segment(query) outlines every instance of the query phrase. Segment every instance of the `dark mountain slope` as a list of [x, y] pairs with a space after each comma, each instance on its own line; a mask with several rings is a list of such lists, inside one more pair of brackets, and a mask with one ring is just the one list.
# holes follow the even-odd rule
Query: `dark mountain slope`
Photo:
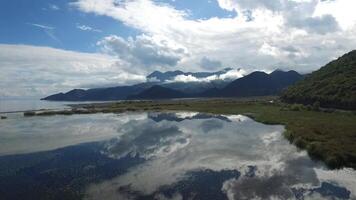
[[60, 93], [49, 96], [42, 99], [42, 100], [59, 101], [101, 101], [120, 100], [124, 100], [129, 96], [137, 94], [155, 85], [160, 85], [163, 87], [186, 93], [192, 95], [199, 94], [208, 89], [215, 88], [221, 88], [227, 85], [231, 81], [221, 81], [217, 81], [205, 82], [175, 82], [165, 83], [151, 82], [143, 83], [131, 86], [123, 86], [107, 88], [101, 88], [85, 90], [79, 89], [75, 89], [70, 91], [66, 93]]
[[290, 87], [281, 95], [282, 100], [292, 103], [314, 104], [315, 102], [319, 102], [322, 107], [329, 107], [345, 109], [356, 109], [356, 49], [331, 62], [326, 65], [319, 70], [314, 72], [305, 78], [305, 79]]
[[277, 70], [269, 74], [262, 72], [254, 72], [246, 76], [236, 80], [227, 85], [225, 88], [220, 89], [212, 89], [207, 91], [202, 94], [202, 96], [215, 97], [241, 97], [256, 96], [275, 95], [280, 93], [283, 89], [300, 80], [303, 76], [294, 71], [285, 72]]
[[130, 95], [136, 94], [154, 85], [154, 83], [141, 83], [143, 84], [139, 84], [131, 86], [122, 86], [107, 88], [101, 88], [85, 90], [77, 89], [72, 90], [66, 93], [60, 93], [49, 96], [42, 99], [42, 100], [59, 101], [101, 101], [120, 100], [124, 100]]
[[81, 89], [75, 89], [70, 91], [66, 93], [60, 93], [48, 96], [41, 100], [60, 101], [102, 101], [121, 100], [125, 99], [129, 96], [137, 94], [155, 85], [160, 85], [164, 87], [176, 90], [192, 95], [199, 94], [208, 89], [215, 88], [221, 88], [225, 86], [233, 80], [228, 79], [224, 80], [215, 80], [208, 82], [199, 81], [193, 82], [177, 82], [171, 81], [178, 75], [191, 75], [197, 78], [205, 78], [214, 75], [219, 75], [224, 74], [233, 69], [228, 68], [215, 72], [190, 72], [174, 71], [162, 72], [156, 71], [152, 73], [146, 77], [148, 82], [138, 84], [130, 86], [122, 86], [106, 88], [98, 88], [85, 90]]
[[143, 91], [140, 93], [136, 95], [132, 95], [127, 98], [129, 99], [164, 99], [181, 98], [188, 97], [188, 95], [180, 91], [156, 85], [148, 89]]
[[177, 82], [167, 83], [161, 84], [161, 86], [172, 89], [176, 90], [189, 94], [194, 95], [199, 94], [209, 89], [216, 88], [217, 88], [221, 89], [233, 81], [215, 80], [214, 81], [206, 82]]

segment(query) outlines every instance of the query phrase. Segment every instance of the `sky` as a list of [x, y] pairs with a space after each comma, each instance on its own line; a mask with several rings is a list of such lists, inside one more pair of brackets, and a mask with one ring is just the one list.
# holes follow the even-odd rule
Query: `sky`
[[227, 67], [240, 68], [247, 72], [258, 70], [269, 72], [275, 69], [295, 70], [301, 73], [309, 73], [318, 69], [330, 61], [356, 48], [356, 1], [352, 0], [196, 0], [40, 0], [33, 1], [22, 0], [0, 0], [0, 98], [21, 97], [41, 97], [51, 94], [76, 88], [83, 88], [132, 84], [146, 81], [146, 75], [155, 70], [166, 71], [171, 70], [196, 71], [216, 71]]

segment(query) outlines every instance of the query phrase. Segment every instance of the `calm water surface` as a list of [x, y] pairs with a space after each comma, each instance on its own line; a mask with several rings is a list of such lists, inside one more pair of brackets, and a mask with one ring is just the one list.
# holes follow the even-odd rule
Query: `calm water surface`
[[[0, 99], [0, 113], [13, 112], [17, 112], [33, 110], [48, 109], [63, 109], [68, 108], [70, 107], [66, 105], [73, 104], [94, 103], [99, 103], [100, 101], [93, 102], [91, 101], [80, 101], [68, 102], [62, 101], [64, 102], [52, 101], [47, 101], [36, 99]], [[104, 101], [107, 102], [111, 102], [109, 101]]]
[[26, 111], [31, 110], [50, 109], [59, 109], [68, 108], [65, 104], [69, 102], [58, 102], [44, 101], [32, 99], [20, 99], [22, 100], [16, 99], [0, 99], [0, 112], [9, 112]]
[[356, 172], [350, 169], [328, 170], [323, 164], [311, 160], [304, 151], [299, 151], [282, 137], [283, 126], [274, 126], [261, 124], [241, 115], [228, 116], [178, 112], [179, 113], [132, 113], [37, 117], [25, 118], [18, 114], [10, 114], [8, 119], [0, 121], [0, 199], [104, 199], [108, 200], [113, 199], [233, 199], [356, 199]]

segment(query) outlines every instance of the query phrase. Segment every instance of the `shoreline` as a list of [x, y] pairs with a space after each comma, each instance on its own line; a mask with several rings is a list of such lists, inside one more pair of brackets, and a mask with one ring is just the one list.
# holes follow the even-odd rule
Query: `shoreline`
[[191, 111], [215, 114], [241, 114], [249, 117], [260, 123], [275, 125], [275, 124], [284, 125], [286, 130], [283, 134], [288, 140], [299, 148], [307, 151], [310, 156], [314, 159], [324, 161], [325, 164], [332, 169], [346, 167], [350, 167], [356, 170], [356, 147], [354, 143], [356, 140], [356, 114], [351, 111], [325, 109], [317, 110], [312, 110], [306, 106], [295, 104], [291, 105], [280, 102], [277, 97], [251, 97], [253, 98], [230, 99], [191, 99], [131, 101], [110, 102], [67, 105], [72, 109], [52, 111], [54, 110], [25, 112], [24, 116], [28, 117], [37, 116], [65, 115], [80, 114], [109, 113], [139, 112], [156, 111]]

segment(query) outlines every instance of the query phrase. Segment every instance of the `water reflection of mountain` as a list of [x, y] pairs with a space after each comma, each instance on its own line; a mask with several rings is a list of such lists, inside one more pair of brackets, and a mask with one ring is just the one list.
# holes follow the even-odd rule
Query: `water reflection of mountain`
[[149, 112], [148, 117], [156, 122], [160, 122], [164, 120], [170, 121], [174, 121], [179, 122], [186, 120], [201, 119], [209, 119], [213, 118], [218, 119], [229, 122], [231, 122], [231, 120], [224, 116], [220, 115], [216, 115], [201, 113], [194, 113], [186, 112], [188, 113], [182, 112], [178, 113], [168, 112], [164, 112], [160, 113], [150, 113]]

